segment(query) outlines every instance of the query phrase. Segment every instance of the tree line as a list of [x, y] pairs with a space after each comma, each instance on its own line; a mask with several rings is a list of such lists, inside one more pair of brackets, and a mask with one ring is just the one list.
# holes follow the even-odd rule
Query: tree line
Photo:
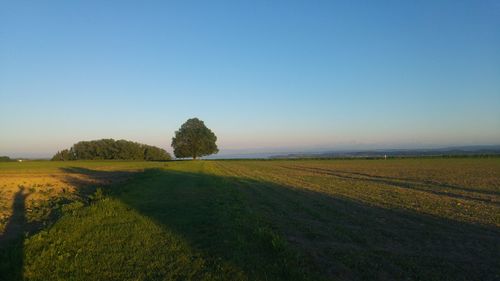
[[0, 156], [0, 162], [8, 162], [15, 161], [7, 156]]
[[163, 149], [153, 146], [125, 140], [101, 139], [102, 140], [82, 141], [75, 144], [70, 148], [59, 151], [52, 158], [53, 161], [84, 160], [137, 160], [156, 161], [171, 160], [171, 157], [169, 153]]
[[[66, 149], [59, 151], [53, 156], [52, 160], [56, 161], [79, 160], [139, 160], [154, 161], [171, 160], [172, 158], [168, 152], [163, 149], [157, 147], [124, 140], [104, 139], [99, 140], [87, 141], [81, 141], [73, 145], [70, 149]], [[217, 137], [210, 129], [206, 127], [203, 121], [197, 118], [190, 118], [176, 132], [171, 144], [174, 149], [174, 155], [178, 158], [191, 158], [195, 159], [216, 153], [219, 151], [216, 143]]]

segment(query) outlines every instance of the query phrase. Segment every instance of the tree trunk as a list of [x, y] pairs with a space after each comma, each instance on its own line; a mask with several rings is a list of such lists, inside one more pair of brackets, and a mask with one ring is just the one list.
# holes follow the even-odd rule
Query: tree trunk
[[193, 160], [196, 160], [196, 155], [193, 155]]

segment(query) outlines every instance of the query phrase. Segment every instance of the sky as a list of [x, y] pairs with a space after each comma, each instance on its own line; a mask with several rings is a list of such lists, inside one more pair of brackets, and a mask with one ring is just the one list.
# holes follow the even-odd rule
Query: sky
[[183, 122], [192, 117], [199, 117], [216, 133], [221, 154], [290, 151], [335, 150], [385, 148], [418, 148], [460, 145], [500, 144], [500, 2], [495, 0], [469, 1], [382, 1], [89, 1], [0, 1], [0, 154], [16, 157], [48, 157], [78, 141], [106, 138], [125, 139], [159, 146], [170, 151], [171, 138]]

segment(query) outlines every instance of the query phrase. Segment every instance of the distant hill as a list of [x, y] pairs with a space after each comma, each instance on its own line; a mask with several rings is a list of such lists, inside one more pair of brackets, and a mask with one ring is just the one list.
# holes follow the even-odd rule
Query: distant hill
[[295, 153], [271, 156], [270, 158], [275, 159], [302, 158], [363, 158], [392, 157], [408, 157], [431, 156], [470, 156], [493, 155], [500, 155], [500, 145], [483, 145], [479, 146], [463, 146], [439, 148], [427, 149], [379, 149], [371, 150], [349, 151], [332, 151], [313, 153]]

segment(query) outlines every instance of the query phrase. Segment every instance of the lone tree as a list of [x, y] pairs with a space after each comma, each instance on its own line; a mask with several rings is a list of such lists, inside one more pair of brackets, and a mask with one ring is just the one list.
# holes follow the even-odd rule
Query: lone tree
[[174, 155], [178, 158], [192, 157], [195, 161], [196, 158], [217, 153], [218, 149], [216, 143], [217, 137], [210, 129], [205, 126], [204, 122], [195, 117], [187, 120], [175, 134], [175, 136], [172, 140], [172, 146], [174, 149]]

